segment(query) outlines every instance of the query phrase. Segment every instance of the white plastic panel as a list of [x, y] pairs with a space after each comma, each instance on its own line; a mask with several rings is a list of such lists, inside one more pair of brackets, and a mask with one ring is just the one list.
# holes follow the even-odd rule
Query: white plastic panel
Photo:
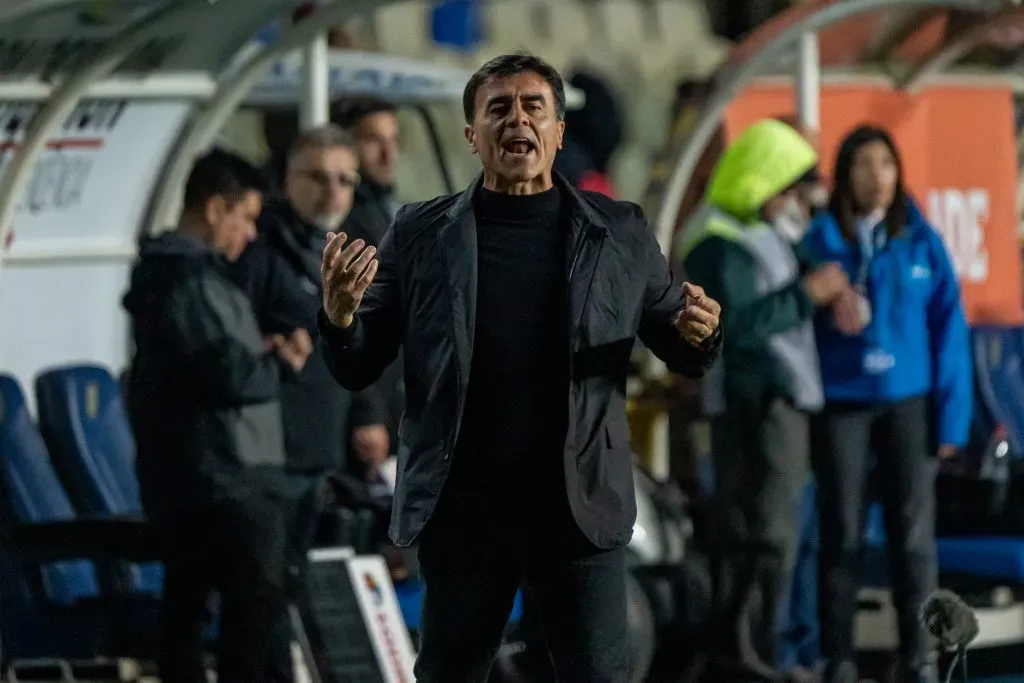
[[13, 373], [27, 390], [30, 407], [35, 411], [31, 388], [36, 375], [42, 370], [56, 365], [85, 362], [102, 364], [118, 374], [127, 363], [129, 331], [126, 316], [119, 306], [125, 290], [131, 263], [86, 263], [49, 265], [8, 264], [3, 273], [4, 287], [0, 289], [0, 318], [3, 322], [3, 333], [0, 337], [0, 371]]

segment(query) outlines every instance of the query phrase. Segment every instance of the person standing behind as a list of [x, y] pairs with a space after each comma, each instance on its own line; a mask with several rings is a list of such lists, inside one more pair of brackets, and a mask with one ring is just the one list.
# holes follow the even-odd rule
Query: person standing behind
[[[706, 375], [703, 388], [705, 413], [712, 417], [712, 456], [717, 475], [713, 506], [720, 521], [720, 541], [712, 556], [715, 625], [711, 637], [717, 680], [775, 680], [776, 673], [779, 604], [788, 590], [800, 528], [800, 506], [809, 472], [810, 442], [809, 415], [821, 408], [823, 397], [811, 320], [816, 307], [831, 304], [850, 284], [838, 265], [828, 264], [803, 277], [794, 247], [808, 225], [809, 215], [799, 199], [798, 185], [817, 162], [817, 153], [794, 128], [773, 119], [751, 124], [724, 153], [712, 175], [703, 206], [692, 217], [680, 243], [686, 275], [704, 283], [708, 295], [721, 302], [726, 338], [721, 362]], [[754, 597], [761, 595], [760, 620], [753, 623]]]
[[177, 229], [140, 243], [140, 257], [123, 303], [130, 316], [136, 351], [128, 378], [127, 405], [138, 447], [137, 471], [144, 510], [165, 541], [164, 556], [165, 576], [162, 643], [159, 656], [160, 678], [167, 683], [194, 683], [205, 680], [202, 646], [208, 593], [218, 590], [222, 598], [218, 664], [220, 680], [229, 683], [263, 682], [271, 629], [283, 610], [285, 514], [280, 472], [285, 460], [279, 397], [284, 381], [293, 379], [303, 368], [311, 350], [310, 335], [302, 328], [274, 338], [267, 349], [247, 297], [230, 279], [228, 267], [255, 237], [263, 187], [262, 174], [237, 157], [216, 150], [197, 160], [186, 183], [183, 214]]
[[[395, 198], [395, 179], [400, 157], [400, 129], [395, 106], [392, 102], [374, 97], [358, 97], [340, 101], [333, 109], [333, 119], [353, 137], [362, 180], [357, 188], [352, 210], [342, 229], [352, 239], [362, 239], [367, 245], [378, 246], [391, 224], [400, 205]], [[387, 425], [390, 438], [397, 442], [398, 428], [405, 405], [405, 390], [401, 357], [384, 371], [374, 387], [387, 406]]]
[[[285, 160], [284, 197], [268, 202], [258, 221], [259, 237], [234, 264], [232, 276], [250, 297], [263, 335], [271, 336], [288, 329], [301, 328], [314, 334], [321, 296], [319, 272], [327, 235], [338, 229], [351, 209], [354, 189], [360, 183], [351, 137], [333, 125], [301, 132], [294, 140]], [[324, 477], [340, 469], [365, 480], [390, 454], [390, 441], [386, 426], [386, 404], [373, 388], [351, 394], [331, 378], [318, 343], [298, 381], [283, 388], [282, 399], [289, 494], [289, 527], [288, 564], [292, 574], [303, 577], [308, 549], [313, 543], [322, 504]], [[292, 629], [286, 617], [277, 624], [270, 664], [273, 681], [292, 681], [291, 648]]]
[[352, 136], [362, 181], [357, 188], [352, 210], [344, 224], [344, 232], [352, 239], [361, 239], [377, 247], [389, 228], [400, 205], [395, 198], [395, 181], [400, 155], [400, 131], [396, 105], [388, 100], [368, 96], [343, 99], [332, 108], [332, 121]]
[[[287, 155], [283, 198], [269, 201], [258, 219], [258, 240], [245, 251], [234, 267], [234, 278], [250, 296], [262, 330], [269, 336], [298, 326], [314, 332], [321, 298], [320, 275], [323, 248], [329, 235], [340, 228], [351, 210], [355, 188], [361, 183], [352, 138], [337, 127], [329, 125], [298, 134]], [[386, 428], [386, 406], [381, 396], [372, 388], [352, 394], [338, 386], [328, 373], [319, 348], [297, 384], [288, 387], [282, 399], [289, 473], [316, 479], [341, 467], [359, 475], [380, 465], [390, 452], [390, 441]]]
[[828, 311], [818, 314], [815, 325], [827, 404], [814, 427], [814, 463], [819, 489], [821, 646], [827, 664], [825, 683], [853, 683], [859, 679], [854, 661], [853, 622], [856, 613], [864, 499], [871, 455], [876, 455], [886, 527], [894, 599], [898, 617], [904, 683], [937, 681], [929, 639], [918, 622], [919, 608], [937, 585], [934, 484], [936, 456], [951, 457], [967, 440], [972, 406], [972, 381], [968, 334], [958, 282], [941, 237], [932, 229], [906, 194], [899, 152], [887, 131], [865, 125], [851, 132], [840, 145], [835, 166], [834, 189], [827, 211], [817, 216], [802, 245], [809, 258], [839, 262], [855, 285]]
[[484, 173], [464, 192], [402, 207], [379, 250], [338, 234], [328, 246], [324, 260], [324, 306], [319, 323], [329, 365], [338, 382], [355, 389], [372, 383], [403, 349], [409, 391], [401, 438], [391, 533], [399, 547], [418, 542], [420, 569], [426, 585], [415, 679], [421, 683], [484, 683], [500, 643], [516, 592], [525, 577], [536, 599], [559, 680], [619, 683], [628, 679], [629, 657], [626, 616], [626, 550], [637, 514], [623, 389], [636, 336], [676, 372], [699, 377], [718, 355], [720, 307], [696, 285], [676, 283], [638, 206], [575, 190], [551, 169], [564, 135], [565, 91], [559, 72], [536, 56], [517, 54], [499, 56], [479, 68], [466, 85], [463, 100], [467, 146], [480, 158]]

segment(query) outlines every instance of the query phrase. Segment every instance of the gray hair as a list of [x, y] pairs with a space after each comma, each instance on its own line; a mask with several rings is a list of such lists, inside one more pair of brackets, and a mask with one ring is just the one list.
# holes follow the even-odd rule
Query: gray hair
[[354, 150], [354, 141], [352, 135], [334, 124], [328, 124], [300, 132], [290, 146], [287, 157], [289, 165], [296, 156], [308, 149], [322, 149], [342, 147]]

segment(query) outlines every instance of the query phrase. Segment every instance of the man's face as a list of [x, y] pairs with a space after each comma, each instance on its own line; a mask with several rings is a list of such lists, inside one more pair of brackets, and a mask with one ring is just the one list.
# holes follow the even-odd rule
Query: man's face
[[237, 261], [248, 245], [256, 238], [256, 222], [262, 209], [262, 197], [260, 193], [250, 190], [242, 197], [233, 201], [221, 195], [214, 196], [206, 204], [205, 218], [211, 233], [210, 246], [231, 262]]
[[500, 191], [514, 189], [518, 194], [541, 191], [550, 187], [552, 166], [556, 152], [563, 146], [564, 122], [558, 118], [554, 94], [548, 82], [538, 73], [527, 71], [505, 78], [495, 78], [483, 84], [477, 91], [473, 123], [466, 126], [465, 134], [473, 153], [479, 156], [485, 172], [485, 186]]
[[389, 187], [394, 184], [399, 157], [399, 126], [397, 116], [392, 112], [378, 112], [362, 118], [355, 127], [356, 147], [360, 171], [363, 177], [380, 186]]
[[285, 192], [289, 202], [298, 215], [304, 220], [326, 232], [335, 232], [347, 216], [352, 206], [354, 190], [359, 180], [356, 156], [353, 150], [346, 147], [309, 147], [296, 154], [289, 162], [285, 184]]

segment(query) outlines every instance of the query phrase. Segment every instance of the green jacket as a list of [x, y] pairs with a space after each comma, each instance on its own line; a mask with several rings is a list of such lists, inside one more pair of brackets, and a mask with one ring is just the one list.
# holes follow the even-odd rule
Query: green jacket
[[814, 307], [797, 277], [789, 284], [768, 292], [758, 292], [759, 264], [745, 239], [745, 230], [764, 227], [760, 211], [766, 201], [793, 184], [817, 162], [816, 153], [799, 133], [783, 122], [764, 120], [752, 125], [726, 150], [713, 172], [703, 206], [699, 208], [686, 226], [677, 256], [682, 262], [687, 278], [700, 285], [721, 304], [723, 329], [727, 330], [723, 350], [726, 394], [730, 400], [741, 399], [761, 401], [767, 397], [790, 394], [790, 377], [778, 364], [768, 345], [770, 337], [803, 325], [813, 315]]

